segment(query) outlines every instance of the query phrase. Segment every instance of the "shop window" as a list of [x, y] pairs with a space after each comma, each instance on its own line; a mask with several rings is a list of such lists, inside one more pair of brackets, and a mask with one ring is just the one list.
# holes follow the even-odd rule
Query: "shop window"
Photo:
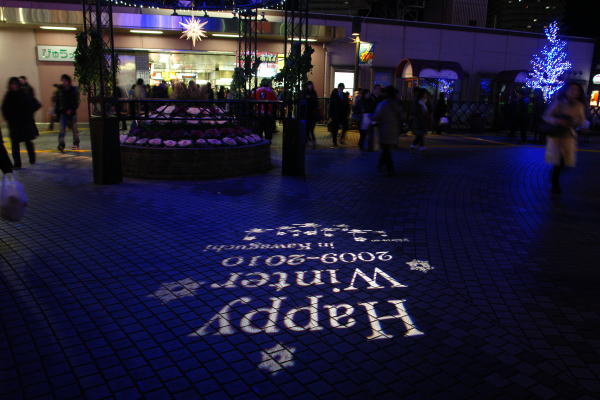
[[334, 88], [336, 88], [340, 82], [345, 85], [345, 91], [349, 93], [352, 97], [354, 90], [354, 72], [340, 72], [336, 71], [334, 74]]

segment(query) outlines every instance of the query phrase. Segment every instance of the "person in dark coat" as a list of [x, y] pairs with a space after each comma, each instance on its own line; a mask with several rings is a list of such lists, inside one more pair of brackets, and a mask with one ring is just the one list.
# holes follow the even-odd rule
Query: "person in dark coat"
[[445, 127], [445, 124], [440, 123], [442, 117], [446, 117], [447, 111], [447, 105], [446, 98], [444, 93], [440, 93], [438, 100], [435, 106], [434, 115], [434, 122], [436, 125], [436, 134], [441, 135], [442, 131]]
[[26, 77], [25, 76], [21, 76], [18, 78], [21, 86], [21, 90], [25, 92], [26, 94], [32, 98], [35, 98], [35, 93], [34, 89], [30, 86]]
[[359, 132], [359, 139], [358, 146], [360, 150], [365, 150], [371, 125], [371, 119], [377, 105], [374, 99], [372, 98], [368, 89], [362, 89], [360, 96], [356, 103], [353, 110], [354, 114], [358, 116]]
[[329, 124], [329, 130], [332, 136], [333, 145], [337, 147], [337, 141], [338, 129], [342, 129], [340, 140], [341, 144], [345, 144], [345, 138], [348, 127], [348, 118], [350, 111], [349, 93], [344, 92], [345, 86], [343, 83], [339, 83], [337, 88], [331, 93], [329, 107], [329, 115], [331, 120]]
[[545, 138], [540, 128], [543, 120], [542, 119], [546, 109], [546, 104], [544, 100], [543, 93], [541, 89], [536, 89], [533, 91], [533, 95], [532, 126], [532, 131], [534, 135], [534, 141], [538, 140], [537, 141], [541, 143], [544, 143]]
[[314, 82], [308, 81], [305, 85], [302, 95], [302, 101], [304, 116], [307, 122], [307, 142], [312, 142], [312, 147], [316, 148], [315, 126], [320, 118], [319, 103], [318, 96], [313, 83]]
[[77, 126], [77, 120], [76, 116], [79, 105], [79, 94], [77, 88], [72, 85], [72, 81], [69, 75], [64, 74], [61, 78], [62, 86], [57, 90], [56, 110], [55, 112], [59, 119], [60, 123], [59, 141], [58, 150], [64, 153], [65, 145], [65, 137], [66, 129], [69, 125], [73, 132], [73, 150], [78, 150], [80, 141]]
[[426, 89], [420, 89], [417, 93], [413, 107], [413, 133], [415, 137], [410, 149], [415, 149], [417, 148], [422, 151], [425, 150], [425, 136], [429, 126], [431, 117], [430, 108], [427, 101], [428, 97], [428, 93]]
[[11, 143], [14, 168], [21, 168], [20, 143], [25, 142], [30, 164], [35, 164], [36, 156], [34, 145], [32, 141], [39, 135], [38, 130], [35, 124], [34, 113], [40, 106], [39, 102], [30, 96], [22, 89], [18, 78], [13, 77], [9, 79], [8, 90], [4, 98], [2, 105], [2, 114], [8, 126]]

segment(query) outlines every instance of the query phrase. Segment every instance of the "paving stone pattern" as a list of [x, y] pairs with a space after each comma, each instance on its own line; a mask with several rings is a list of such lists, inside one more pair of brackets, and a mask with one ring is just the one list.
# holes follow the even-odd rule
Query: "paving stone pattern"
[[[600, 246], [600, 152], [580, 152], [578, 168], [564, 175], [564, 195], [551, 196], [548, 189], [549, 167], [543, 163], [543, 149], [535, 146], [511, 146], [462, 137], [432, 137], [427, 153], [409, 153], [407, 137], [394, 155], [398, 174], [390, 179], [376, 172], [377, 153], [359, 153], [352, 134], [348, 146], [330, 150], [322, 136], [318, 150], [307, 150], [307, 179], [282, 177], [277, 167], [267, 174], [213, 181], [179, 182], [131, 180], [116, 186], [93, 186], [88, 151], [61, 155], [52, 151], [55, 137], [46, 135], [39, 139], [40, 163], [18, 172], [30, 198], [28, 214], [21, 223], [0, 222], [0, 398], [233, 399], [589, 399], [600, 398], [600, 324], [598, 295]], [[266, 245], [299, 244], [298, 248], [212, 249], [206, 247]], [[385, 255], [373, 262], [352, 259], [358, 253]], [[414, 259], [434, 269], [410, 269]], [[269, 229], [246, 241], [252, 228]], [[325, 253], [337, 253], [338, 261], [326, 263]], [[286, 322], [285, 318], [295, 307], [299, 311]], [[305, 255], [295, 266], [293, 255]], [[322, 228], [335, 228], [327, 238]], [[275, 165], [280, 153], [274, 149]], [[352, 234], [352, 228], [367, 232]]]

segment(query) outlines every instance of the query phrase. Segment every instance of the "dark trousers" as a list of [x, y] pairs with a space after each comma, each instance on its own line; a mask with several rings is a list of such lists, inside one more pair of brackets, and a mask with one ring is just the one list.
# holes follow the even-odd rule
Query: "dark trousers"
[[307, 141], [311, 141], [316, 142], [315, 132], [316, 120], [309, 120], [311, 119], [307, 120]]
[[419, 130], [415, 130], [414, 132], [415, 138], [413, 142], [413, 146], [415, 146], [424, 147], [425, 141], [424, 143], [425, 137], [425, 131]]
[[363, 129], [359, 130], [359, 140], [358, 145], [359, 149], [364, 150], [366, 150], [368, 138], [369, 138], [369, 129], [367, 129], [361, 130]]
[[564, 166], [564, 159], [561, 158], [560, 163], [559, 165], [555, 165], [552, 170], [551, 175], [551, 181], [553, 190], [558, 191], [560, 191], [560, 174]]
[[11, 161], [6, 150], [6, 149], [1, 141], [0, 142], [0, 169], [4, 174], [13, 172], [13, 166]]
[[341, 143], [343, 144], [345, 140], [347, 129], [348, 131], [348, 121], [347, 119], [344, 119], [340, 120], [333, 120], [330, 124], [330, 129], [334, 146], [337, 146], [338, 132], [338, 131], [341, 127], [342, 132], [340, 138]]
[[380, 144], [381, 148], [381, 153], [378, 165], [381, 170], [385, 169], [390, 174], [394, 172], [394, 165], [392, 155], [392, 151], [393, 145], [389, 144]]
[[[18, 141], [11, 141], [12, 152], [14, 167], [19, 168], [22, 166], [21, 161], [20, 149], [20, 145]], [[34, 145], [32, 141], [25, 141], [25, 143], [29, 159], [30, 164], [35, 164], [36, 159], [36, 155]]]
[[258, 135], [270, 141], [272, 140], [273, 135], [275, 126], [274, 119], [270, 116], [262, 116], [258, 118]]

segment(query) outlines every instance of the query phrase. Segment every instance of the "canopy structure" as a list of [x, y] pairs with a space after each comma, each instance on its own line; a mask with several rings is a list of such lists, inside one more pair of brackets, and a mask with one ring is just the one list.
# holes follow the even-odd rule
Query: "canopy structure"
[[424, 78], [443, 79], [456, 80], [465, 77], [467, 74], [458, 62], [450, 61], [431, 60], [407, 58], [402, 60], [396, 69], [396, 76], [399, 78]]
[[180, 9], [185, 10], [189, 9], [202, 10], [239, 10], [248, 9], [267, 8], [276, 6], [282, 4], [284, 0], [122, 0], [112, 0], [113, 5], [120, 5], [121, 2], [130, 5], [144, 7], [152, 7], [170, 9]]
[[500, 72], [496, 75], [495, 80], [500, 83], [520, 83], [525, 84], [529, 73], [529, 71], [523, 70], [506, 70]]

